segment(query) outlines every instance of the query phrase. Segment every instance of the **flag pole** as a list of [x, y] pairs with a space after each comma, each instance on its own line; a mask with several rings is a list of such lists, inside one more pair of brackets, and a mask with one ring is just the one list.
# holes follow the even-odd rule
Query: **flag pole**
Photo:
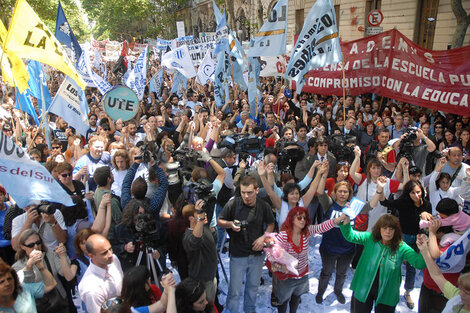
[[341, 62], [342, 66], [343, 84], [342, 88], [343, 94], [343, 121], [345, 124], [346, 118], [345, 101], [345, 83], [346, 79], [345, 76], [344, 61]]

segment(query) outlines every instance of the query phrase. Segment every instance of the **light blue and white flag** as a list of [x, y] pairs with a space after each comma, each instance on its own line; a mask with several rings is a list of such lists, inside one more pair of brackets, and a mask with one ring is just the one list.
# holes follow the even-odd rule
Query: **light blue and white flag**
[[190, 56], [190, 54], [187, 45], [182, 46], [174, 49], [164, 54], [162, 58], [162, 65], [170, 69], [176, 69], [187, 78], [191, 78], [196, 76], [196, 72]]
[[183, 93], [182, 89], [184, 89], [184, 91], [187, 87], [187, 78], [178, 71], [176, 71], [173, 78], [173, 82], [172, 86], [171, 93], [176, 93], [178, 97], [182, 98]]
[[259, 80], [261, 68], [261, 65], [258, 58], [249, 58], [250, 65], [249, 66], [248, 90], [248, 99], [250, 106], [250, 112], [251, 116], [256, 117], [259, 110], [259, 105], [261, 98], [261, 90], [260, 92], [261, 85]]
[[227, 15], [223, 14], [217, 25], [216, 31], [216, 35], [217, 39], [216, 46], [214, 52], [215, 55], [217, 56], [219, 53], [224, 51], [227, 52], [230, 50], [229, 39], [228, 37], [229, 33], [229, 29], [226, 20], [226, 16]]
[[89, 127], [86, 108], [88, 107], [84, 91], [76, 84], [74, 80], [67, 76], [60, 87], [50, 107], [50, 112], [51, 112], [61, 117], [69, 124], [77, 130], [81, 135], [85, 136]]
[[443, 273], [460, 273], [465, 266], [467, 253], [470, 251], [470, 228], [458, 239], [444, 252], [441, 255], [436, 261], [436, 263]]
[[32, 116], [37, 126], [38, 125], [40, 124], [36, 111], [28, 95], [30, 91], [27, 89], [22, 95], [20, 92], [17, 87], [15, 90], [16, 108]]
[[255, 36], [250, 42], [250, 48], [247, 55], [248, 57], [271, 56], [276, 56], [285, 54], [286, 50], [286, 40], [288, 16], [288, 0], [279, 0], [277, 3], [269, 14], [266, 21]]
[[90, 65], [89, 50], [89, 44], [86, 42], [84, 48], [77, 65], [77, 70], [81, 76], [85, 81], [90, 88], [89, 83], [90, 81], [100, 92], [103, 95], [114, 87], [108, 82], [92, 70]]
[[157, 38], [157, 43], [155, 47], [156, 49], [165, 51], [170, 47], [171, 43], [171, 41], [170, 40], [166, 40], [159, 38]]
[[332, 0], [317, 0], [309, 12], [295, 46], [287, 68], [285, 78], [295, 81], [297, 93], [300, 93], [304, 84], [309, 71], [315, 69], [342, 61], [342, 56], [335, 12], [332, 2]]
[[29, 155], [21, 148], [16, 145], [13, 140], [0, 132], [0, 139], [2, 143], [0, 147], [0, 182], [18, 205], [22, 208], [42, 200], [53, 202], [61, 203], [67, 206], [73, 206], [74, 204], [71, 198], [53, 177], [46, 168], [36, 161], [30, 159]]
[[208, 82], [214, 82], [215, 71], [216, 65], [215, 61], [213, 60], [211, 56], [211, 52], [208, 50], [206, 53], [202, 62], [198, 69], [197, 76], [197, 81], [202, 85], [206, 84]]
[[216, 103], [217, 107], [222, 107], [225, 103], [228, 96], [229, 98], [228, 92], [227, 71], [229, 67], [229, 63], [228, 56], [226, 52], [219, 54], [219, 61], [216, 68], [215, 75], [215, 79], [214, 96]]
[[[29, 89], [29, 94], [38, 99], [38, 106], [40, 115], [47, 110], [51, 103], [52, 99], [50, 94], [42, 67], [40, 62], [34, 60], [30, 60], [27, 69], [30, 76], [30, 80], [28, 81]], [[43, 105], [43, 96], [45, 105]]]
[[155, 92], [157, 96], [158, 99], [160, 99], [161, 94], [161, 90], [163, 82], [163, 68], [161, 68], [152, 78], [149, 83], [149, 91], [151, 92]]
[[134, 91], [140, 101], [143, 99], [144, 92], [146, 84], [147, 66], [147, 54], [148, 48], [146, 47], [141, 53], [135, 64], [133, 69], [130, 73], [126, 81], [126, 85]]
[[214, 0], [212, 0], [214, 13], [217, 25], [218, 23], [219, 25], [219, 23], [222, 18], [222, 14], [220, 10], [216, 4]]

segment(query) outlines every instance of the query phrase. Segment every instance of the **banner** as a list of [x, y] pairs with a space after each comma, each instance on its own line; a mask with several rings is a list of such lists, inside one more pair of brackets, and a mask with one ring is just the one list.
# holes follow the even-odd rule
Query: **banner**
[[149, 92], [155, 92], [156, 94], [157, 99], [160, 99], [161, 97], [161, 92], [163, 81], [163, 68], [161, 68], [152, 78], [149, 83]]
[[448, 248], [436, 261], [436, 263], [443, 273], [460, 273], [464, 267], [466, 263], [466, 256], [470, 249], [470, 228], [465, 233]]
[[136, 94], [139, 100], [142, 101], [146, 84], [147, 66], [147, 44], [145, 48], [141, 53], [128, 77], [126, 81], [126, 85], [133, 90]]
[[106, 46], [109, 41], [107, 40], [100, 41], [94, 40], [93, 39], [91, 43], [93, 50], [97, 50], [103, 53], [106, 51]]
[[342, 58], [335, 11], [331, 0], [317, 0], [306, 17], [304, 25], [296, 43], [289, 63], [287, 68], [285, 77], [290, 80], [294, 80], [298, 87], [298, 93], [300, 93], [305, 82], [305, 79], [309, 70], [340, 62]]
[[15, 7], [7, 37], [4, 46], [4, 50], [15, 53], [17, 56], [32, 59], [49, 65], [55, 68], [74, 79], [83, 90], [86, 86], [85, 82], [80, 78], [73, 64], [67, 55], [65, 50], [60, 43], [33, 10], [25, 0], [18, 0]]
[[170, 69], [175, 69], [182, 73], [186, 78], [191, 78], [197, 75], [193, 65], [189, 53], [188, 48], [185, 44], [184, 46], [176, 48], [164, 54], [162, 58], [162, 66], [165, 66]]
[[21, 59], [13, 53], [9, 53], [3, 50], [3, 46], [5, 42], [7, 35], [7, 31], [2, 21], [0, 19], [0, 66], [2, 74], [3, 80], [7, 82], [12, 86], [17, 86], [20, 92], [24, 92], [28, 88], [29, 74], [26, 69], [25, 65]]
[[[377, 35], [350, 42], [341, 43], [344, 54], [344, 65], [346, 80], [345, 86], [347, 94], [356, 95], [367, 93], [374, 93], [400, 101], [428, 108], [461, 115], [470, 115], [469, 101], [470, 87], [470, 64], [469, 60], [470, 46], [442, 51], [433, 51], [424, 49], [414, 43], [398, 31], [394, 29]], [[309, 72], [303, 91], [327, 95], [342, 95], [342, 64], [337, 64]]]
[[166, 51], [171, 45], [171, 41], [170, 40], [166, 40], [159, 38], [157, 38], [157, 43], [155, 48], [158, 50]]
[[270, 56], [277, 56], [286, 53], [286, 40], [288, 16], [288, 0], [279, 0], [277, 3], [269, 14], [266, 21], [252, 40], [250, 40], [250, 48], [247, 57]]
[[107, 93], [104, 97], [103, 101], [105, 110], [109, 117], [115, 120], [122, 119], [122, 121], [127, 121], [131, 119], [136, 115], [139, 108], [139, 101], [136, 94], [133, 91], [133, 90], [125, 86], [117, 86]]
[[148, 44], [144, 44], [134, 43], [134, 45], [132, 49], [133, 52], [136, 53], [140, 53], [146, 49], [148, 48]]
[[121, 43], [113, 41], [110, 41], [106, 43], [105, 47], [106, 59], [109, 61], [115, 61], [119, 58], [122, 48], [122, 47]]
[[83, 76], [87, 82], [91, 81], [93, 84], [100, 92], [103, 95], [113, 88], [113, 86], [92, 70], [90, 65], [89, 50], [89, 46], [87, 42], [84, 47], [83, 52], [77, 64], [79, 71]]
[[18, 206], [22, 208], [32, 204], [36, 201], [44, 200], [52, 202], [61, 203], [67, 206], [73, 206], [74, 204], [71, 198], [53, 177], [46, 168], [37, 162], [30, 159], [29, 155], [21, 148], [17, 146], [10, 138], [1, 133], [0, 136], [0, 182], [16, 202]]
[[68, 22], [64, 12], [62, 8], [61, 2], [59, 1], [57, 14], [56, 21], [55, 35], [58, 40], [72, 50], [74, 57], [74, 61], [77, 62], [82, 52], [81, 48]]
[[214, 61], [211, 56], [211, 52], [207, 51], [201, 64], [198, 69], [197, 76], [197, 81], [202, 85], [206, 84], [209, 80], [209, 82], [214, 82], [214, 76], [216, 65]]
[[286, 71], [286, 66], [288, 63], [289, 58], [285, 55], [280, 55], [282, 56], [266, 57], [261, 57], [261, 59], [260, 63], [261, 67], [260, 76], [263, 77], [271, 77], [269, 76], [279, 77], [284, 75]]
[[81, 135], [85, 136], [89, 127], [86, 110], [85, 112], [83, 107], [88, 107], [85, 94], [70, 77], [66, 77], [66, 78], [61, 85], [54, 98], [50, 107], [50, 112], [51, 112], [61, 117], [69, 124], [78, 131]]
[[261, 66], [258, 58], [249, 58], [249, 67], [248, 90], [248, 101], [250, 105], [250, 112], [251, 116], [257, 116], [260, 101], [262, 97], [260, 79], [259, 81]]

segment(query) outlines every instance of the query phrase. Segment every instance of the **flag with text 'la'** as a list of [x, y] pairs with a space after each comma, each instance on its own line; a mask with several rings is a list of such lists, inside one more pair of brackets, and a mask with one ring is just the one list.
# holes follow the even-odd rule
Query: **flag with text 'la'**
[[15, 87], [15, 90], [16, 108], [30, 115], [34, 120], [37, 126], [38, 125], [40, 124], [36, 111], [29, 97], [29, 89], [27, 89], [24, 93], [20, 93], [19, 89]]
[[215, 62], [212, 58], [211, 56], [211, 52], [208, 50], [205, 55], [200, 66], [199, 66], [197, 74], [197, 81], [202, 85], [203, 85], [209, 82], [214, 82], [214, 75], [216, 66]]
[[70, 77], [66, 77], [56, 94], [50, 107], [50, 112], [51, 112], [61, 117], [69, 124], [78, 131], [81, 135], [85, 136], [89, 127], [87, 116], [86, 107], [88, 107], [85, 94]]
[[19, 207], [23, 208], [29, 205], [34, 204], [42, 200], [59, 203], [69, 206], [73, 206], [74, 204], [71, 198], [53, 177], [46, 168], [36, 161], [30, 159], [29, 155], [20, 147], [16, 146], [12, 139], [0, 132], [0, 166], [0, 182], [4, 187]]
[[126, 85], [134, 91], [140, 101], [143, 99], [144, 92], [146, 84], [147, 66], [147, 55], [148, 47], [145, 48], [141, 53], [138, 58], [135, 64], [126, 81]]
[[[48, 109], [52, 101], [52, 100], [47, 84], [41, 63], [34, 60], [30, 60], [28, 64], [28, 71], [30, 75], [30, 79], [28, 83], [30, 90], [30, 95], [38, 99], [38, 106], [40, 114], [41, 114]], [[43, 99], [45, 104], [43, 106]]]
[[3, 50], [3, 48], [7, 35], [7, 31], [2, 21], [0, 19], [0, 67], [2, 72], [2, 76], [4, 80], [10, 84], [10, 86], [17, 86], [20, 92], [24, 92], [28, 88], [29, 74], [23, 61], [19, 57], [12, 53], [9, 53]]
[[68, 47], [72, 50], [75, 62], [77, 62], [82, 52], [82, 50], [68, 22], [64, 12], [60, 1], [59, 1], [57, 13], [55, 35], [56, 39]]
[[288, 16], [288, 0], [279, 0], [268, 15], [267, 19], [256, 35], [250, 42], [250, 48], [247, 55], [248, 57], [271, 56], [276, 56], [285, 54], [286, 50], [286, 40]]
[[304, 84], [309, 71], [315, 69], [342, 61], [342, 56], [335, 11], [331, 0], [317, 0], [309, 12], [301, 32], [296, 43], [287, 68], [285, 78], [295, 81], [297, 92], [300, 93]]
[[187, 78], [191, 78], [197, 75], [193, 64], [191, 58], [187, 45], [183, 45], [170, 51], [164, 54], [162, 58], [162, 66], [166, 66], [169, 69], [176, 69]]
[[83, 90], [86, 86], [85, 82], [80, 78], [72, 62], [68, 57], [65, 50], [49, 29], [40, 19], [34, 11], [25, 0], [17, 0], [14, 12], [11, 21], [7, 37], [4, 46], [4, 50], [14, 53], [20, 57], [32, 59], [49, 65], [64, 73], [74, 79]]

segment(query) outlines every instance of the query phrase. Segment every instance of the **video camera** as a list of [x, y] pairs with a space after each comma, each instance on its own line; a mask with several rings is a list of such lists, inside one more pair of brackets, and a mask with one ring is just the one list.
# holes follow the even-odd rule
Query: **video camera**
[[283, 173], [292, 173], [295, 168], [296, 163], [303, 159], [305, 152], [303, 148], [295, 142], [291, 141], [284, 140], [280, 140], [277, 147], [278, 151], [278, 166], [279, 170]]
[[236, 154], [241, 154], [239, 153], [246, 152], [252, 154], [258, 154], [264, 151], [265, 144], [264, 139], [247, 133], [241, 134], [234, 134], [226, 136], [220, 136], [223, 140], [218, 146], [220, 148], [224, 147], [228, 147], [232, 149]]
[[409, 171], [413, 171], [416, 166], [414, 159], [413, 160], [414, 142], [416, 141], [417, 137], [418, 128], [416, 127], [407, 127], [404, 131], [405, 136], [401, 139], [399, 147], [399, 153], [397, 157], [398, 162], [401, 158], [405, 157], [409, 162]]
[[133, 244], [137, 245], [142, 243], [149, 247], [155, 248], [154, 244], [158, 235], [159, 228], [154, 218], [150, 214], [146, 213], [138, 213], [135, 218], [135, 229], [138, 237], [138, 241]]
[[205, 212], [210, 220], [213, 214], [216, 202], [216, 199], [212, 184], [209, 180], [205, 179], [201, 179], [197, 182], [187, 182], [183, 189], [183, 194], [186, 200], [190, 203], [194, 204], [200, 199], [204, 201], [204, 204], [201, 210], [196, 213], [201, 213]]
[[337, 161], [346, 161], [351, 164], [354, 159], [354, 147], [357, 143], [357, 139], [355, 136], [342, 134], [335, 134], [330, 137], [329, 142], [329, 150], [334, 154]]
[[136, 156], [135, 159], [141, 159], [143, 163], [150, 163], [152, 158], [157, 162], [158, 162], [159, 158], [156, 149], [152, 149], [149, 145], [149, 142], [146, 142], [146, 143], [141, 146], [140, 145], [141, 154], [140, 156]]
[[47, 201], [40, 201], [42, 202], [38, 205], [37, 205], [35, 209], [39, 215], [42, 213], [50, 215], [54, 214], [56, 211], [56, 210], [60, 208], [60, 204], [56, 203], [52, 203]]

